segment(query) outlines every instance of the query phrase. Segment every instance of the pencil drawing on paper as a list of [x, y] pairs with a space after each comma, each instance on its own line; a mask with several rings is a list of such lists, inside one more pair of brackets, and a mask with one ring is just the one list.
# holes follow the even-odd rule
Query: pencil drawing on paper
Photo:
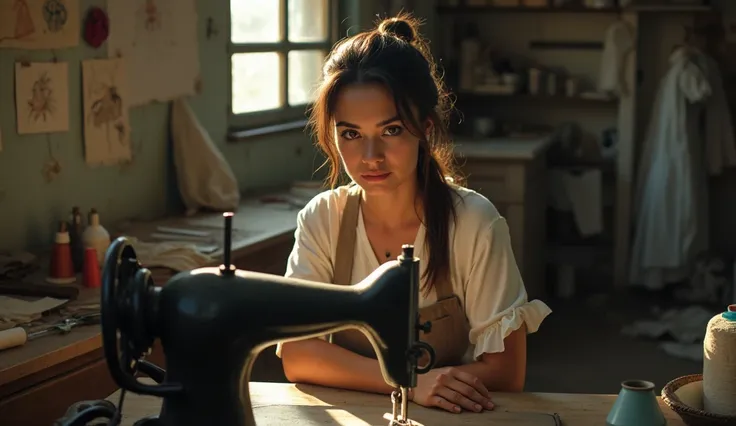
[[55, 105], [54, 93], [52, 85], [52, 81], [47, 71], [42, 71], [38, 77], [34, 82], [31, 90], [30, 97], [28, 101], [29, 119], [35, 122], [42, 121], [47, 122], [54, 113]]
[[69, 111], [68, 64], [63, 62], [53, 63], [44, 63], [38, 62], [32, 63], [20, 62], [16, 64], [15, 90], [18, 130], [19, 134], [58, 132], [67, 131], [69, 123]]
[[196, 0], [107, 0], [110, 22], [120, 22], [115, 31], [111, 31], [107, 42], [109, 57], [114, 57], [119, 51], [121, 56], [126, 58], [125, 66], [131, 81], [137, 81], [123, 97], [128, 107], [143, 105], [153, 101], [164, 101], [195, 94], [195, 81], [200, 73], [198, 39], [198, 20]]
[[91, 164], [112, 164], [130, 159], [131, 154], [127, 107], [127, 92], [125, 86], [124, 64], [121, 58], [107, 60], [89, 60], [83, 62], [84, 108], [85, 112], [85, 142], [87, 162]]
[[67, 21], [67, 10], [65, 4], [60, 0], [46, 0], [43, 6], [43, 17], [49, 31], [53, 32], [57, 32], [63, 29]]
[[145, 0], [145, 3], [142, 8], [142, 12], [144, 23], [144, 28], [148, 31], [158, 31], [161, 27], [161, 12], [157, 4], [157, 0]]
[[0, 42], [4, 39], [21, 39], [31, 35], [35, 32], [35, 27], [28, 4], [26, 0], [15, 0], [13, 4], [13, 10], [15, 13], [15, 27], [12, 35], [0, 38]]
[[30, 49], [58, 49], [78, 46], [81, 31], [80, 24], [80, 0], [0, 0], [0, 47], [7, 48]]
[[116, 138], [118, 143], [124, 144], [126, 140], [125, 137], [125, 127], [121, 121], [123, 114], [123, 100], [119, 94], [115, 81], [114, 70], [109, 79], [99, 80], [93, 76], [94, 81], [91, 96], [92, 103], [90, 108], [91, 120], [95, 127], [99, 128], [104, 127], [106, 131], [107, 141], [109, 144]]

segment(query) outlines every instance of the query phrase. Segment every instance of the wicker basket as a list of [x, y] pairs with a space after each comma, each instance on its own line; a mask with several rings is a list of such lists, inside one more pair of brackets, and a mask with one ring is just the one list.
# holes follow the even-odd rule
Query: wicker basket
[[736, 426], [736, 416], [722, 415], [707, 412], [695, 406], [698, 402], [688, 401], [689, 405], [681, 399], [689, 400], [694, 398], [685, 398], [684, 393], [678, 396], [677, 392], [688, 384], [691, 388], [691, 392], [686, 392], [692, 395], [697, 393], [702, 401], [702, 373], [680, 377], [671, 381], [662, 389], [661, 396], [666, 405], [678, 414], [685, 423], [690, 426]]

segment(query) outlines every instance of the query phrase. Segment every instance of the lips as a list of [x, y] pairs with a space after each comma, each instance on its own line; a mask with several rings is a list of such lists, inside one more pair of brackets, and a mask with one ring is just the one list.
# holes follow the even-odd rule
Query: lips
[[374, 181], [380, 181], [386, 179], [390, 174], [390, 172], [386, 172], [382, 173], [372, 173], [362, 174], [361, 176], [364, 180], [376, 182]]

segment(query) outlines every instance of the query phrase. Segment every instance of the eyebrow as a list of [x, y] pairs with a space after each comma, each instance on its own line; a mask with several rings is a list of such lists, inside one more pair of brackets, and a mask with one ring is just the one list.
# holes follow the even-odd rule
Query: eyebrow
[[[346, 127], [356, 129], [360, 129], [360, 126], [347, 122], [343, 121], [341, 121], [336, 123], [335, 127]], [[399, 116], [398, 115], [391, 118], [382, 121], [377, 124], [376, 127], [380, 127], [396, 121], [400, 121], [401, 120]]]

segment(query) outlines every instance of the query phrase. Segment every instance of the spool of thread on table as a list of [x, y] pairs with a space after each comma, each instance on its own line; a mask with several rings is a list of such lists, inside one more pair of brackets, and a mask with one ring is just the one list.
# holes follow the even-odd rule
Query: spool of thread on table
[[27, 342], [28, 336], [25, 330], [19, 327], [15, 327], [7, 330], [0, 331], [0, 350], [1, 350], [23, 345]]
[[730, 305], [727, 311], [714, 317], [709, 321], [704, 341], [703, 390], [703, 402], [705, 410], [714, 414], [729, 415], [736, 415], [736, 304]]

